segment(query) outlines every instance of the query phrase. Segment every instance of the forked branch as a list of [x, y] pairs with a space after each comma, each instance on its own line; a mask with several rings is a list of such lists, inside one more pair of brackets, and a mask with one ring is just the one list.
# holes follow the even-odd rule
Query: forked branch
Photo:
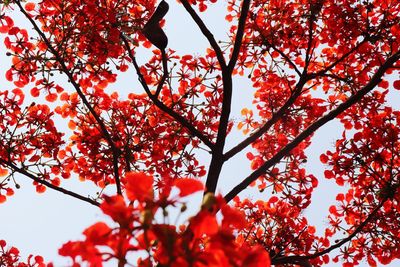
[[158, 108], [167, 114], [172, 117], [189, 131], [194, 136], [198, 138], [207, 146], [213, 150], [214, 144], [210, 141], [211, 140], [198, 130], [188, 121], [183, 117], [167, 106], [158, 99], [157, 95], [152, 93], [145, 80], [140, 70], [140, 68], [130, 48], [129, 42], [125, 36], [121, 34], [121, 38], [124, 42], [125, 48], [128, 53], [128, 55], [132, 62], [134, 66], [138, 76], [139, 81], [144, 89], [148, 96]]
[[249, 186], [253, 182], [266, 172], [267, 170], [279, 162], [282, 158], [286, 156], [298, 145], [307, 138], [311, 136], [315, 131], [328, 122], [334, 119], [353, 105], [358, 102], [367, 94], [375, 88], [381, 80], [387, 70], [389, 70], [400, 58], [400, 52], [397, 52], [387, 59], [379, 68], [369, 82], [361, 89], [336, 108], [312, 124], [301, 133], [275, 155], [236, 186], [225, 196], [225, 200], [228, 202]]

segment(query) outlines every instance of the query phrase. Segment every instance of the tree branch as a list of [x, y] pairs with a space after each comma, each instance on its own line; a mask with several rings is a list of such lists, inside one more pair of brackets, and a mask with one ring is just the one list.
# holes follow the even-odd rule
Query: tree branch
[[206, 190], [204, 193], [210, 192], [215, 193], [224, 161], [223, 156], [223, 152], [225, 145], [232, 103], [233, 84], [232, 77], [232, 73], [237, 61], [240, 51], [245, 28], [246, 21], [250, 4], [250, 0], [243, 0], [242, 8], [235, 40], [233, 51], [228, 66], [221, 65], [222, 78], [223, 84], [223, 96], [221, 114], [219, 121], [217, 137], [214, 149], [212, 151], [212, 156], [206, 181]]
[[118, 159], [120, 151], [115, 145], [110, 134], [107, 129], [100, 117], [96, 112], [89, 102], [81, 89], [79, 85], [75, 80], [72, 73], [71, 73], [60, 55], [52, 45], [45, 35], [41, 30], [37, 24], [29, 14], [25, 11], [20, 2], [21, 1], [16, 1], [16, 3], [23, 14], [30, 22], [36, 31], [42, 39], [61, 67], [61, 69], [67, 76], [76, 91], [84, 104], [95, 119], [109, 145], [111, 148], [113, 156], [113, 168], [117, 190], [117, 192], [120, 196], [122, 194], [121, 185], [119, 176], [118, 165]]
[[310, 3], [310, 12], [308, 24], [309, 27], [308, 32], [308, 41], [306, 53], [305, 62], [304, 72], [307, 72], [308, 67], [312, 57], [311, 52], [313, 50], [312, 46], [313, 42], [313, 35], [314, 33], [313, 28], [314, 22], [318, 21], [317, 20], [317, 16], [320, 12], [324, 3], [318, 1], [314, 3]]
[[203, 21], [196, 12], [191, 6], [188, 2], [187, 0], [181, 0], [181, 2], [186, 10], [191, 16], [192, 18], [198, 26], [203, 34], [207, 39], [214, 50], [217, 58], [221, 67], [222, 68], [226, 67], [226, 64], [225, 59], [223, 53], [221, 49], [217, 43], [213, 35], [208, 29], [206, 25], [205, 25]]
[[162, 60], [163, 70], [163, 74], [161, 80], [160, 80], [156, 90], [155, 96], [157, 99], [159, 95], [167, 77], [169, 73], [168, 72], [167, 57], [166, 53], [164, 49], [162, 49], [161, 52]]
[[242, 43], [245, 27], [248, 14], [251, 0], [244, 0], [242, 6], [241, 12], [238, 24], [238, 28], [236, 34], [233, 51], [231, 57], [231, 58], [228, 64], [228, 69], [231, 74], [237, 62]]
[[224, 162], [223, 157], [223, 150], [224, 150], [229, 122], [229, 118], [231, 110], [232, 94], [232, 89], [233, 85], [231, 73], [229, 71], [226, 67], [223, 67], [222, 70], [223, 92], [223, 96], [221, 114], [219, 119], [219, 123], [218, 128], [217, 137], [214, 148], [212, 152], [212, 156], [210, 164], [209, 170], [206, 181], [206, 192], [204, 193], [210, 192], [215, 193], [218, 181], [222, 167]]
[[348, 242], [353, 238], [359, 233], [360, 233], [365, 226], [373, 219], [375, 215], [383, 205], [388, 198], [386, 196], [386, 198], [382, 200], [379, 204], [368, 216], [351, 234], [334, 245], [333, 245], [328, 248], [310, 255], [302, 256], [285, 256], [272, 259], [272, 264], [286, 264], [296, 262], [301, 262], [305, 260], [313, 259], [324, 255], [340, 247], [344, 244]]
[[[247, 138], [224, 154], [224, 159], [225, 161], [229, 159], [234, 156], [260, 137], [270, 129], [281, 117], [284, 114], [285, 110], [293, 104], [297, 98], [296, 93], [298, 89], [295, 89], [295, 94], [291, 96], [285, 104], [274, 114], [270, 120], [266, 122], [263, 126], [256, 131]], [[296, 87], [303, 87], [306, 82], [317, 77], [322, 76], [330, 77], [338, 79], [345, 82], [349, 81], [345, 80], [331, 74], [327, 74], [328, 71], [335, 67], [338, 63], [342, 61], [351, 54], [359, 48], [367, 40], [363, 40], [357, 45], [346, 53], [336, 61], [324, 69], [316, 73], [307, 74], [307, 77], [304, 78], [304, 81], [301, 85], [300, 80]], [[293, 66], [300, 77], [304, 77], [305, 73], [301, 73], [290, 59], [281, 51], [273, 46], [269, 44], [268, 45], [272, 48], [288, 61], [289, 64]]]
[[311, 77], [314, 78], [322, 75], [326, 73], [331, 70], [338, 64], [354, 52], [359, 49], [361, 45], [362, 45], [369, 40], [366, 38], [365, 38], [359, 43], [343, 55], [333, 63], [322, 70], [315, 73], [310, 74]]
[[0, 163], [7, 166], [16, 172], [17, 172], [26, 176], [34, 181], [54, 190], [70, 196], [88, 203], [95, 206], [99, 206], [101, 204], [91, 198], [85, 197], [74, 192], [68, 190], [61, 187], [56, 186], [49, 182], [45, 180], [39, 178], [25, 170], [17, 166], [11, 162], [0, 158]]
[[253, 182], [267, 171], [271, 167], [279, 162], [283, 157], [287, 156], [290, 152], [294, 148], [308, 137], [312, 135], [315, 131], [328, 122], [334, 119], [354, 104], [361, 100], [365, 95], [374, 89], [376, 85], [380, 82], [382, 77], [389, 68], [400, 59], [400, 52], [397, 52], [386, 60], [386, 62], [378, 69], [369, 82], [365, 86], [352, 96], [345, 102], [341, 104], [334, 110], [333, 110], [312, 124], [288, 144], [284, 147], [274, 156], [263, 164], [262, 166], [252, 173], [229, 192], [225, 197], [226, 202], [228, 202], [245, 189]]
[[158, 99], [156, 95], [152, 94], [151, 91], [146, 83], [144, 78], [141, 72], [140, 73], [140, 68], [130, 48], [129, 43], [127, 39], [123, 34], [121, 36], [130, 59], [131, 59], [137, 73], [139, 81], [143, 87], [145, 91], [148, 96], [158, 108], [167, 114], [172, 117], [177, 121], [183, 126], [188, 129], [191, 134], [198, 138], [206, 145], [211, 149], [215, 146], [207, 137], [198, 130], [189, 122], [183, 117], [168, 107]]
[[260, 30], [258, 30], [262, 39], [263, 44], [271, 48], [278, 53], [279, 53], [280, 56], [287, 61], [289, 65], [293, 68], [296, 73], [300, 76], [302, 75], [302, 73], [297, 67], [295, 63], [290, 59], [288, 55], [287, 55], [282, 51], [275, 46], [268, 42], [268, 41], [262, 34]]
[[301, 90], [305, 83], [307, 79], [301, 79], [296, 86], [295, 91], [281, 108], [277, 112], [273, 114], [271, 119], [266, 122], [263, 126], [253, 133], [247, 138], [228, 151], [224, 155], [224, 161], [226, 161], [241, 151], [249, 145], [255, 141], [268, 131], [284, 114], [289, 107], [294, 104], [296, 100], [301, 93]]

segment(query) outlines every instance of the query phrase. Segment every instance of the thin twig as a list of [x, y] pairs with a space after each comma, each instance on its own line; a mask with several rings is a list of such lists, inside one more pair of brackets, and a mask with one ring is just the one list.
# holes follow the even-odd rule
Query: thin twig
[[53, 185], [52, 183], [42, 179], [17, 166], [13, 163], [0, 158], [0, 163], [7, 166], [16, 172], [24, 175], [36, 182], [54, 190], [65, 194], [70, 196], [88, 203], [95, 206], [99, 206], [101, 204], [91, 198], [85, 197], [76, 193], [60, 187]]

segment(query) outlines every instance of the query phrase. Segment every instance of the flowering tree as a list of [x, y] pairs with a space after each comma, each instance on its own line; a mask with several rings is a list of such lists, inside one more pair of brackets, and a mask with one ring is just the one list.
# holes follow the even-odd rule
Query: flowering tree
[[[180, 4], [189, 14], [211, 46], [197, 56], [180, 54], [168, 45], [168, 37], [163, 30], [169, 3], [152, 0], [127, 1], [123, 0], [50, 0], [34, 1], [2, 0], [1, 4], [0, 29], [11, 63], [5, 77], [15, 85], [14, 90], [0, 91], [0, 204], [14, 194], [18, 179], [31, 179], [38, 193], [54, 190], [97, 207], [114, 222], [98, 222], [84, 231], [84, 240], [68, 242], [59, 249], [60, 255], [70, 257], [74, 267], [86, 262], [90, 266], [100, 266], [107, 261], [116, 261], [119, 266], [317, 266], [341, 260], [346, 267], [354, 266], [366, 259], [371, 267], [388, 263], [400, 256], [400, 113], [385, 101], [390, 90], [400, 90], [400, 0], [290, 0], [228, 0], [225, 18], [231, 25], [228, 39], [218, 43], [200, 15], [216, 2], [180, 0]], [[313, 133], [334, 118], [344, 125], [343, 136], [319, 158], [326, 166], [325, 177], [344, 187], [329, 210], [328, 225], [321, 236], [301, 213], [314, 201], [312, 194], [322, 177], [316, 177], [305, 169], [305, 149], [311, 145]], [[247, 177], [232, 177], [233, 188], [224, 196], [217, 195], [222, 166], [249, 147], [247, 155], [252, 171]], [[243, 107], [241, 121], [230, 118], [233, 93], [247, 94], [235, 88], [236, 78], [246, 76], [255, 91], [252, 107]], [[0, 266], [47, 266], [41, 256], [30, 256], [25, 263], [19, 260], [19, 251], [0, 240]], [[133, 69], [141, 86], [141, 94], [136, 90], [124, 97], [106, 87], [118, 79], [118, 73]], [[168, 221], [169, 213], [181, 214], [187, 210], [187, 197], [198, 191], [205, 192], [199, 212], [180, 226]], [[62, 181], [71, 177], [94, 183], [99, 189], [99, 194], [91, 198], [62, 187]], [[245, 137], [229, 150], [224, 144], [232, 129], [242, 130]], [[250, 186], [261, 191], [260, 200], [239, 199], [239, 194]], [[136, 59], [140, 46], [154, 53], [149, 61], [140, 67]], [[13, 16], [18, 13], [30, 23], [29, 31], [14, 24]], [[205, 150], [210, 154], [210, 163], [207, 167], [199, 161], [198, 153]], [[67, 77], [69, 84], [61, 84], [55, 77], [59, 72]], [[29, 94], [38, 100], [30, 103], [24, 97]], [[63, 120], [70, 130], [59, 126]]]

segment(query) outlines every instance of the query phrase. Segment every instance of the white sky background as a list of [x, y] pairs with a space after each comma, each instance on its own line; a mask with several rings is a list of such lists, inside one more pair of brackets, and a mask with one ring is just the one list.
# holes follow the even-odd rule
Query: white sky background
[[[53, 261], [56, 267], [69, 265], [68, 259], [58, 256], [58, 248], [67, 241], [80, 239], [82, 231], [91, 224], [105, 218], [97, 208], [73, 198], [48, 189], [45, 194], [37, 194], [29, 179], [17, 175], [17, 181], [21, 186], [4, 204], [0, 205], [0, 239], [5, 239], [9, 245], [17, 246], [25, 258], [29, 254], [38, 254], [44, 256], [46, 261]], [[332, 181], [326, 180], [323, 175], [324, 168], [319, 159], [319, 155], [332, 147], [336, 138], [341, 136], [342, 129], [338, 122], [331, 122], [316, 133], [312, 140], [312, 146], [307, 150], [309, 158], [307, 165], [308, 172], [314, 174], [319, 180], [319, 186], [315, 192], [312, 204], [304, 215], [308, 218], [311, 225], [315, 224], [321, 234], [326, 225], [328, 208], [333, 202], [337, 193], [340, 188]], [[166, 25], [165, 30], [169, 39], [168, 48], [176, 50], [179, 55], [187, 54], [200, 55], [209, 46], [205, 38], [183, 8], [174, 1], [169, 1], [170, 9], [166, 17]], [[242, 179], [250, 173], [249, 163], [244, 152], [228, 161], [223, 170], [222, 177], [218, 186], [219, 192], [226, 193]], [[217, 40], [226, 40], [228, 31], [227, 24], [224, 18], [226, 14], [226, 7], [224, 3], [210, 6], [209, 11], [202, 15], [206, 24], [214, 35]], [[240, 111], [243, 107], [251, 107], [254, 89], [241, 79], [236, 79], [234, 86], [232, 118], [241, 118]], [[110, 87], [123, 95], [141, 89], [132, 67], [129, 71], [119, 76], [118, 82]], [[11, 90], [15, 87], [4, 79], [4, 74], [10, 65], [10, 60], [5, 55], [4, 46], [1, 38], [0, 51], [0, 90]], [[88, 186], [93, 193], [93, 188], [90, 184], [73, 181], [74, 177], [67, 181], [63, 181], [62, 186], [74, 190], [85, 193]], [[244, 138], [240, 132], [236, 131], [228, 138], [227, 149]], [[194, 211], [199, 207], [200, 196], [187, 205]], [[256, 198], [252, 189], [242, 192], [243, 197]], [[139, 64], [145, 64], [148, 57], [140, 57], [142, 49], [137, 54]], [[206, 153], [200, 156], [206, 166], [208, 161]], [[25, 102], [31, 101], [29, 92], [27, 92]], [[387, 266], [400, 266], [398, 262]], [[15, 21], [17, 25], [25, 20]], [[338, 266], [332, 263], [325, 266]], [[365, 263], [359, 266], [369, 266]], [[270, 196], [265, 195], [265, 200]]]

